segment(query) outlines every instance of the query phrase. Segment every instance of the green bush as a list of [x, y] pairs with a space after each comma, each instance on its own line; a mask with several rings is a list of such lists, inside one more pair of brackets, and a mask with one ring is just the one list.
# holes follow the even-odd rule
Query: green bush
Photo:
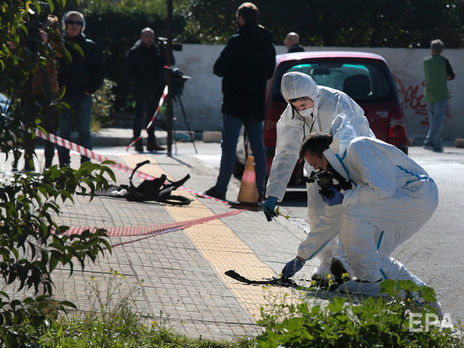
[[92, 96], [92, 110], [91, 131], [98, 131], [102, 127], [106, 127], [111, 126], [113, 121], [111, 117], [113, 106], [115, 100], [115, 96], [112, 90], [115, 87], [115, 83], [105, 78], [102, 85]]
[[[60, 204], [66, 201], [72, 201], [76, 192], [88, 192], [92, 198], [96, 190], [107, 188], [109, 179], [115, 178], [111, 170], [105, 165], [87, 162], [78, 169], [52, 167], [42, 173], [32, 172], [17, 173], [3, 172], [0, 176], [0, 276], [3, 286], [0, 292], [0, 345], [9, 347], [28, 346], [36, 341], [42, 329], [61, 312], [74, 306], [71, 302], [53, 300], [53, 287], [52, 274], [57, 267], [68, 269], [72, 275], [75, 262], [83, 268], [87, 261], [95, 261], [99, 255], [110, 250], [106, 231], [100, 228], [92, 234], [88, 229], [79, 235], [65, 235], [68, 227], [57, 223], [57, 216], [61, 211]], [[10, 0], [1, 2], [0, 39], [0, 91], [8, 96], [11, 102], [8, 112], [9, 118], [0, 117], [0, 147], [6, 158], [13, 153], [14, 164], [22, 154], [29, 169], [33, 168], [33, 142], [37, 128], [42, 124], [46, 116], [52, 113], [58, 114], [63, 106], [60, 102], [54, 103], [44, 95], [34, 97], [31, 89], [35, 71], [45, 69], [45, 62], [56, 57], [55, 45], [45, 45], [38, 35], [39, 15], [45, 11], [45, 3], [37, 1]], [[47, 4], [51, 12], [58, 11], [64, 6], [66, 0], [48, 0]], [[60, 42], [60, 36], [56, 29], [50, 29], [49, 42]]]
[[[436, 301], [434, 293], [431, 288], [417, 286], [413, 282], [404, 280], [395, 282], [387, 279], [382, 285], [382, 291], [388, 297], [368, 298], [357, 301], [353, 298], [335, 297], [329, 300], [327, 305], [309, 305], [307, 299], [303, 299], [297, 304], [281, 304], [269, 309], [262, 309], [262, 318], [258, 323], [264, 327], [266, 331], [257, 338], [258, 346], [263, 347], [421, 347], [464, 347], [464, 342], [451, 334], [451, 328], [442, 328], [438, 326], [429, 326], [427, 331], [427, 314], [435, 317], [435, 311], [429, 306], [420, 306], [415, 299], [421, 298], [428, 303], [432, 303]], [[419, 318], [421, 325], [411, 325], [410, 316], [414, 312]]]

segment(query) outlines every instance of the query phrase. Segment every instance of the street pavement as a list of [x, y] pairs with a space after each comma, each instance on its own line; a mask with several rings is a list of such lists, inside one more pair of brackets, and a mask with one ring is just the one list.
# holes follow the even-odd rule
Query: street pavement
[[[225, 271], [232, 269], [250, 279], [262, 279], [277, 276], [286, 262], [294, 257], [299, 243], [307, 236], [304, 230], [282, 216], [269, 223], [261, 211], [244, 211], [235, 215], [192, 226], [188, 228], [142, 239], [136, 236], [110, 237], [110, 243], [114, 245], [112, 253], [98, 258], [96, 264], [88, 263], [83, 271], [75, 271], [71, 277], [68, 269], [57, 269], [53, 276], [56, 298], [73, 301], [81, 311], [91, 311], [99, 308], [102, 304], [108, 308], [115, 307], [127, 298], [135, 310], [144, 315], [149, 323], [153, 321], [193, 338], [232, 339], [242, 336], [256, 336], [262, 329], [255, 323], [260, 314], [260, 307], [299, 297], [298, 293], [286, 288], [253, 286], [240, 283], [224, 275]], [[176, 190], [174, 194], [186, 196], [192, 200], [191, 204], [179, 207], [155, 202], [138, 203], [110, 197], [95, 197], [91, 202], [88, 197], [74, 196], [74, 203], [63, 203], [59, 222], [74, 227], [135, 227], [186, 221], [235, 211], [225, 204], [196, 196], [183, 190]], [[130, 130], [112, 129], [94, 134], [94, 143], [115, 147], [94, 148], [95, 152], [133, 168], [138, 163], [147, 159], [152, 163], [141, 168], [142, 172], [158, 177], [163, 173], [177, 181], [189, 173], [191, 177], [183, 186], [196, 192], [202, 192], [214, 184], [217, 174], [220, 143], [208, 144], [197, 141], [198, 155], [190, 142], [178, 142], [173, 148], [173, 154], [170, 158], [165, 152], [149, 153], [137, 153], [132, 149], [126, 152], [123, 146], [130, 141]], [[298, 283], [305, 285], [318, 263], [313, 260], [295, 277]], [[232, 177], [227, 196], [228, 200], [236, 200], [241, 182]], [[407, 265], [416, 257], [417, 248], [410, 252], [404, 246], [397, 254], [403, 254]], [[114, 170], [117, 184], [128, 184], [129, 173]], [[44, 163], [42, 149], [37, 150], [36, 168], [42, 168]], [[10, 159], [0, 162], [2, 171], [9, 170], [11, 166]], [[79, 156], [75, 153], [71, 156], [73, 168], [79, 167]], [[166, 133], [156, 132], [160, 144], [166, 144]], [[317, 293], [315, 301], [323, 301], [328, 297]], [[446, 309], [452, 309], [451, 297], [446, 299]], [[428, 273], [424, 262], [418, 274]], [[426, 243], [434, 238], [427, 235]], [[444, 289], [440, 288], [439, 295], [444, 295]], [[292, 294], [285, 298], [284, 293]], [[440, 229], [434, 224], [434, 230]]]
[[[236, 215], [137, 241], [141, 237], [133, 236], [110, 237], [110, 244], [127, 243], [114, 247], [111, 254], [99, 257], [95, 264], [88, 263], [83, 271], [76, 269], [70, 277], [68, 269], [57, 268], [53, 275], [56, 299], [73, 301], [82, 312], [99, 309], [102, 304], [107, 308], [118, 306], [127, 298], [135, 310], [147, 317], [148, 323], [153, 321], [193, 338], [232, 339], [242, 336], [256, 336], [262, 329], [255, 323], [260, 314], [260, 307], [278, 299], [284, 300], [284, 293], [291, 293], [288, 288], [253, 286], [240, 283], [224, 275], [225, 271], [232, 269], [251, 279], [269, 278], [278, 274], [285, 263], [293, 257], [299, 243], [305, 236], [304, 232], [282, 217], [269, 224], [261, 211], [243, 211]], [[199, 197], [182, 190], [176, 190], [175, 194], [183, 195], [193, 200], [188, 206], [176, 206], [153, 202], [138, 203], [119, 198], [105, 197], [96, 197], [90, 202], [88, 197], [76, 195], [73, 202], [64, 203], [58, 221], [71, 227], [136, 227], [185, 221], [235, 211], [226, 204]], [[202, 192], [214, 184], [218, 172], [197, 157], [179, 154], [168, 157], [165, 152], [140, 154], [120, 147], [119, 151], [95, 148], [95, 152], [133, 168], [138, 163], [147, 159], [152, 163], [140, 169], [145, 173], [158, 177], [163, 173], [174, 180], [180, 179], [189, 173], [192, 177], [183, 186], [197, 192]], [[227, 197], [234, 200], [237, 196], [240, 184], [236, 179], [232, 179]], [[129, 173], [114, 170], [117, 184], [128, 184]], [[43, 150], [38, 148], [35, 166], [38, 170], [44, 166]], [[11, 159], [2, 154], [1, 171], [11, 170]], [[78, 168], [80, 156], [71, 151], [71, 167]], [[310, 266], [298, 276], [308, 280], [315, 267]], [[160, 143], [164, 143], [162, 134], [158, 136]], [[184, 143], [183, 148], [189, 147], [193, 144]], [[203, 144], [197, 143], [200, 153]], [[122, 136], [124, 132], [120, 130], [118, 136]]]

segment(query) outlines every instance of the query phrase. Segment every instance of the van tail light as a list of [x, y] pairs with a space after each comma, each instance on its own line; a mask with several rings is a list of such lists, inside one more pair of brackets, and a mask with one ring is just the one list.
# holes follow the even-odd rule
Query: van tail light
[[403, 110], [399, 104], [398, 106], [394, 108], [390, 111], [390, 115], [388, 133], [388, 142], [395, 145], [400, 145], [407, 144], [407, 137], [406, 128]]

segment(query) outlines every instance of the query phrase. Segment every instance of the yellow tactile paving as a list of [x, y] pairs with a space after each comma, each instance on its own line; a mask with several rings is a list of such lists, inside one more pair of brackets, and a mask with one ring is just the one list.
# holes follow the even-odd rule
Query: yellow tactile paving
[[[275, 275], [273, 271], [257, 257], [251, 249], [228, 227], [220, 219], [202, 224], [193, 226], [183, 231], [189, 237], [197, 249], [211, 264], [224, 284], [229, 287], [243, 307], [253, 316], [258, 319], [260, 312], [259, 307], [269, 303], [269, 298], [282, 298], [287, 289], [272, 287], [265, 289], [259, 286], [247, 286], [224, 275], [227, 270], [233, 269], [251, 279], [269, 278]], [[188, 207], [165, 206], [168, 213], [177, 221], [182, 221], [214, 215], [212, 211], [192, 195], [184, 191], [178, 190], [175, 195], [185, 195], [193, 200]], [[145, 158], [154, 163], [155, 159], [147, 157], [129, 155], [121, 157], [129, 166], [133, 167]], [[158, 177], [164, 173], [160, 166], [153, 164], [142, 169], [146, 173]]]

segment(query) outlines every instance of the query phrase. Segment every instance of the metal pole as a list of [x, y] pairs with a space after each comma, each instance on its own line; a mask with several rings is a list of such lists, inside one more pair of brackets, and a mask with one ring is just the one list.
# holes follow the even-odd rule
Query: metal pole
[[[172, 135], [173, 123], [173, 87], [172, 68], [167, 69], [167, 82], [168, 86], [167, 105], [167, 142], [167, 152], [168, 156], [172, 157], [172, 145], [173, 139]], [[168, 64], [170, 67], [173, 65], [172, 58], [172, 15], [173, 9], [172, 0], [167, 0], [167, 8], [168, 30], [168, 43], [167, 47], [168, 51]]]

